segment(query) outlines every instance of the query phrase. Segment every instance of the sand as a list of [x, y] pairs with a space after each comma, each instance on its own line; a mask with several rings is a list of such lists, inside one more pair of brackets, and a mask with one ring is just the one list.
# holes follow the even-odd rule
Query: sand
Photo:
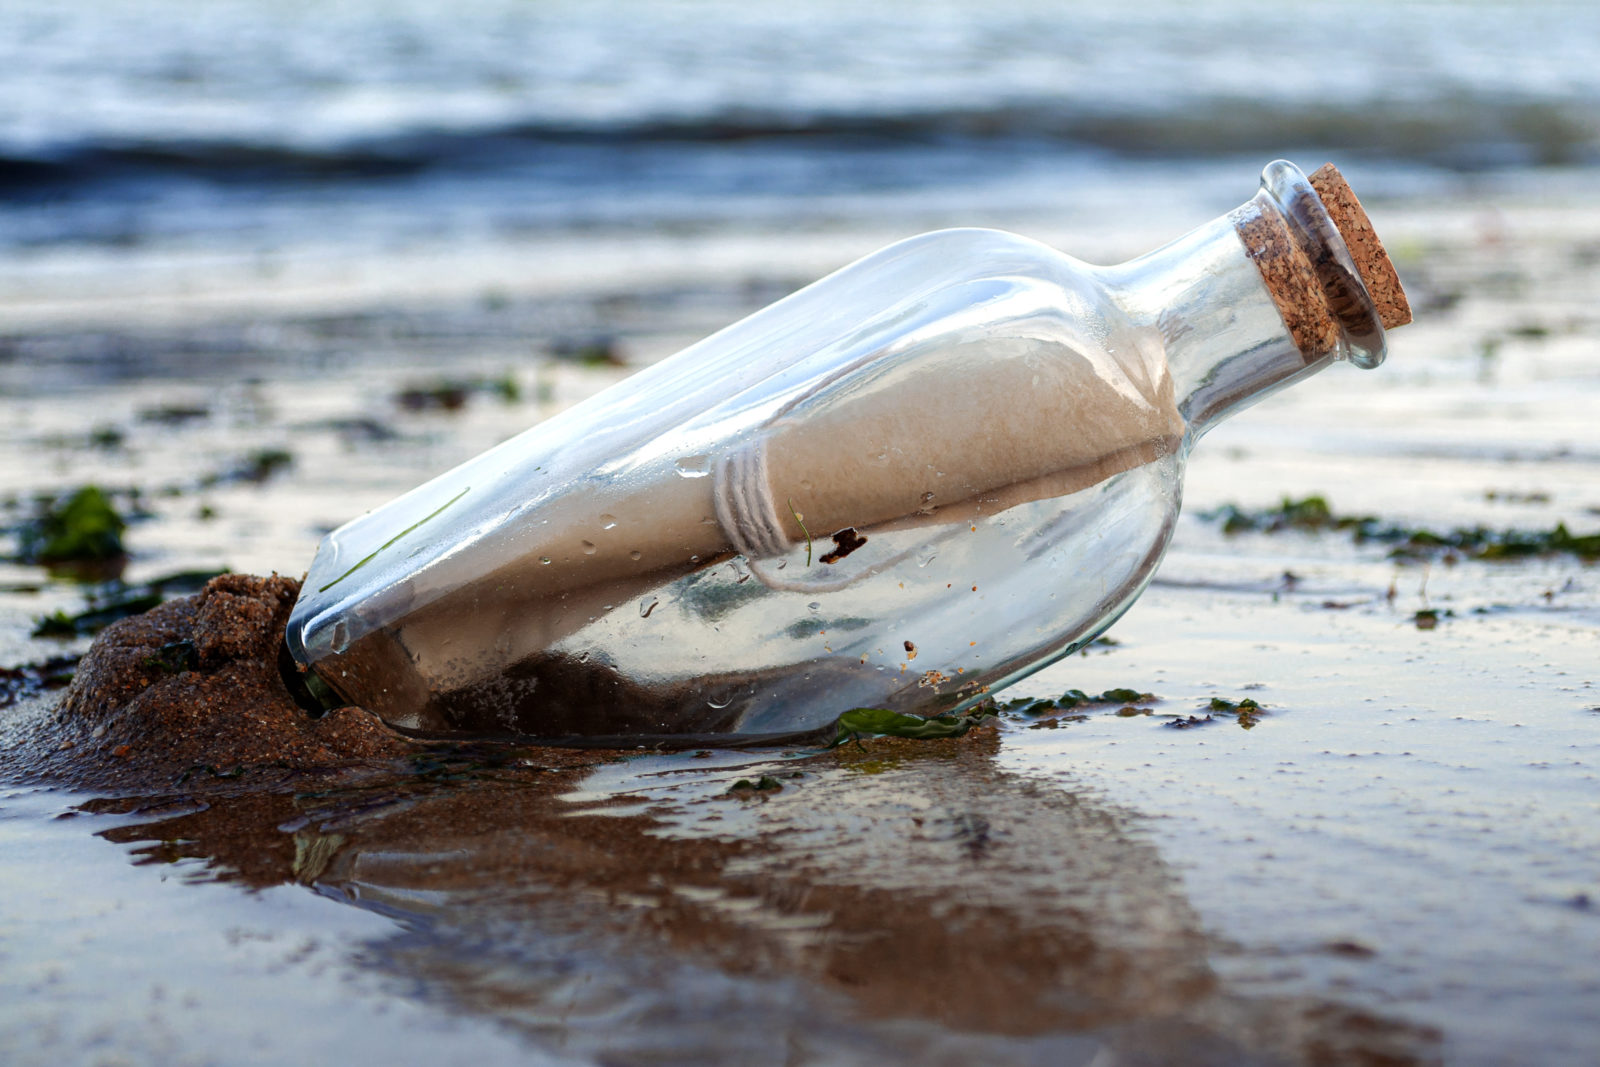
[[324, 770], [401, 756], [418, 748], [363, 709], [342, 706], [315, 719], [295, 703], [279, 675], [277, 657], [287, 616], [300, 583], [278, 576], [228, 575], [212, 580], [200, 594], [168, 602], [147, 613], [111, 625], [94, 640], [57, 710], [36, 733], [37, 755], [29, 762], [41, 777], [99, 789], [160, 789], [197, 779], [280, 776], [285, 772]]

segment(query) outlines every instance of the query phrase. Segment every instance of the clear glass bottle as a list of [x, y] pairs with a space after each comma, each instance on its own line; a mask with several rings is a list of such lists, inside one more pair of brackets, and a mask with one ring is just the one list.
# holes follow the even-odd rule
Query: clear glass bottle
[[331, 533], [318, 551], [287, 631], [296, 664], [400, 729], [431, 735], [516, 735], [555, 739], [778, 739], [828, 729], [842, 711], [868, 706], [930, 715], [965, 707], [1083, 646], [1119, 618], [1148, 583], [1174, 530], [1187, 452], [1217, 420], [1342, 358], [1368, 368], [1384, 357], [1383, 327], [1408, 320], [1398, 282], [1352, 195], [1330, 167], [1312, 180], [1282, 161], [1266, 168], [1260, 192], [1239, 209], [1152, 253], [1119, 266], [1092, 267], [1018, 235], [979, 229], [939, 231], [883, 248]]

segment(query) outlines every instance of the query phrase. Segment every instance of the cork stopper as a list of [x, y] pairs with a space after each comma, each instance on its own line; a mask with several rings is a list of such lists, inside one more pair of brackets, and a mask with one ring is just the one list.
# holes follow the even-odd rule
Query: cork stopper
[[1289, 227], [1281, 215], [1263, 211], [1252, 201], [1234, 213], [1233, 222], [1247, 250], [1261, 274], [1289, 334], [1301, 353], [1310, 361], [1337, 350], [1340, 339], [1340, 326], [1327, 305], [1322, 286], [1310, 260], [1295, 241]]
[[1359, 367], [1376, 366], [1383, 358], [1383, 330], [1411, 322], [1411, 312], [1394, 267], [1353, 192], [1332, 164], [1322, 167], [1309, 179], [1281, 160], [1263, 170], [1263, 191], [1230, 216], [1246, 250], [1257, 266], [1290, 336], [1309, 363], [1341, 350]]
[[1383, 327], [1388, 330], [1412, 322], [1411, 309], [1393, 265], [1359, 201], [1334, 164], [1328, 163], [1309, 176], [1309, 181], [1319, 196], [1341, 234], [1372, 300]]

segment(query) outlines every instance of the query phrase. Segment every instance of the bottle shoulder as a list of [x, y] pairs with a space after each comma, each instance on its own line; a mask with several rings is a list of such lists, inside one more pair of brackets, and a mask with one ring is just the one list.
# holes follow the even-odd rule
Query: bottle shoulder
[[949, 257], [945, 262], [962, 266], [969, 273], [1027, 273], [1045, 277], [1060, 275], [1093, 277], [1099, 269], [1034, 238], [1003, 229], [979, 227], [951, 227], [924, 232], [895, 242], [846, 267], [844, 271], [874, 265], [882, 261]]

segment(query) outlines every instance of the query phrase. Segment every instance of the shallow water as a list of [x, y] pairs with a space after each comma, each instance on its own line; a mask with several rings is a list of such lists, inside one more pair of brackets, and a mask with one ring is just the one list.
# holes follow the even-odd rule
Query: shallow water
[[[315, 792], [233, 796], [169, 790], [109, 806], [79, 793], [11, 785], [0, 797], [0, 1057], [9, 1062], [272, 1062], [381, 1054], [412, 1062], [713, 1062], [745, 1057], [803, 1062], [1167, 1063], [1314, 1062], [1591, 1063], [1600, 1044], [1600, 690], [1600, 584], [1577, 559], [1403, 564], [1338, 532], [1223, 535], [1201, 512], [1322, 491], [1339, 512], [1434, 528], [1600, 529], [1599, 217], [1544, 176], [1493, 199], [1379, 200], [1372, 211], [1413, 292], [1420, 323], [1392, 335], [1390, 364], [1366, 374], [1342, 366], [1244, 413], [1200, 444], [1186, 486], [1186, 515], [1155, 585], [1103, 643], [1019, 685], [1023, 696], [1128, 686], [1161, 698], [1148, 715], [1008, 717], [996, 734], [920, 747], [879, 742], [826, 757], [657, 755], [583, 772], [548, 772], [481, 755]], [[858, 251], [880, 235], [866, 225], [811, 232], [775, 254], [774, 234], [704, 234], [500, 250], [457, 279], [421, 253], [363, 265], [357, 279], [314, 257], [295, 260], [286, 276], [223, 277], [179, 256], [154, 275], [135, 271], [89, 324], [23, 287], [5, 291], [18, 319], [0, 362], [0, 497], [11, 525], [34, 494], [93, 482], [142, 492], [127, 578], [212, 566], [298, 573], [327, 529], [628, 372], [571, 358], [574, 347], [600, 338], [627, 364], [647, 363]], [[84, 646], [28, 636], [35, 616], [83, 606], [84, 589], [30, 566], [0, 564], [0, 666], [40, 661]], [[1136, 235], [1040, 214], [1028, 232], [1114, 259], [1143, 250]], [[14, 782], [29, 770], [6, 745], [52, 698], [37, 692], [0, 708], [0, 773]], [[460, 410], [408, 410], [399, 394], [445, 378], [470, 384]], [[1266, 707], [1259, 723], [1166, 724], [1248, 695]], [[723, 797], [732, 782], [768, 773], [784, 786], [765, 800]], [[266, 449], [287, 449], [294, 461], [255, 480], [238, 474]], [[519, 388], [509, 401], [488, 385], [509, 375]]]

